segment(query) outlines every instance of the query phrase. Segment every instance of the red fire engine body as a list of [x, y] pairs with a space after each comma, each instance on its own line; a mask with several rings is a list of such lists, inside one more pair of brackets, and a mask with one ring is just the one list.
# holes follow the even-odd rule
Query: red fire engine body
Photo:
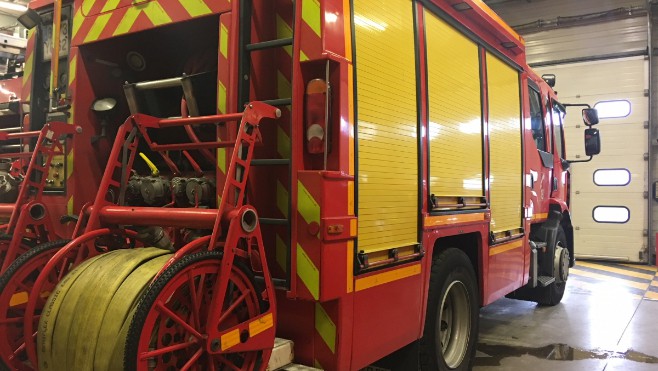
[[[526, 66], [524, 41], [480, 0], [262, 0], [148, 0], [142, 1], [76, 0], [67, 8], [71, 21], [68, 97], [71, 101], [71, 122], [85, 128], [78, 140], [91, 142], [92, 136], [118, 133], [108, 157], [92, 157], [91, 144], [77, 144], [71, 170], [75, 196], [69, 204], [79, 213], [89, 193], [99, 193], [78, 226], [80, 233], [69, 245], [34, 259], [39, 278], [12, 270], [22, 285], [3, 297], [14, 299], [32, 289], [19, 314], [7, 317], [0, 345], [1, 364], [11, 369], [102, 369], [100, 361], [130, 369], [266, 369], [276, 337], [294, 341], [294, 362], [326, 370], [358, 370], [417, 341], [421, 369], [469, 369], [475, 357], [479, 308], [507, 295], [552, 306], [560, 302], [574, 255], [573, 236], [568, 204], [569, 180], [562, 127], [565, 110], [548, 84]], [[111, 300], [121, 284], [114, 276], [146, 267], [145, 259], [161, 257], [137, 236], [146, 228], [153, 228], [175, 253], [143, 276], [157, 278], [124, 302], [136, 304], [117, 315], [109, 309], [125, 305]], [[111, 121], [90, 111], [96, 99], [110, 96], [118, 103]], [[189, 204], [182, 206], [174, 195], [177, 182], [192, 180], [197, 184]], [[102, 180], [96, 184], [97, 163], [108, 162]], [[149, 192], [129, 193], [146, 184]], [[32, 1], [36, 10], [50, 1]], [[178, 144], [187, 135], [192, 143]]]

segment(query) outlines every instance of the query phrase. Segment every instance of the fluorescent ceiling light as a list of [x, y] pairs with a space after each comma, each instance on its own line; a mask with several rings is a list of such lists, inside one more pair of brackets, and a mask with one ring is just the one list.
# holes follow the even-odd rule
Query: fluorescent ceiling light
[[0, 1], [0, 8], [11, 10], [19, 12], [23, 12], [27, 10], [27, 6], [18, 3], [14, 3], [5, 1]]

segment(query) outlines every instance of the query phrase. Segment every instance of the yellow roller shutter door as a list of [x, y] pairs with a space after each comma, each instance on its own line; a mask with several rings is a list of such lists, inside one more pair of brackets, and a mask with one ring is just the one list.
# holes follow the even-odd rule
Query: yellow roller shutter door
[[513, 230], [521, 227], [522, 213], [522, 160], [520, 92], [519, 73], [507, 64], [491, 54], [487, 54], [488, 97], [489, 103], [490, 182], [491, 222], [491, 231], [495, 233]]
[[354, 0], [354, 13], [356, 52], [358, 127], [358, 143], [357, 147], [358, 165], [358, 249], [367, 253], [416, 244], [418, 240], [418, 157], [416, 79], [412, 0]]
[[425, 16], [426, 27], [429, 95], [430, 182], [430, 193], [438, 196], [467, 197], [484, 197], [483, 174], [482, 120], [481, 101], [481, 87], [479, 49], [475, 43], [427, 10]]

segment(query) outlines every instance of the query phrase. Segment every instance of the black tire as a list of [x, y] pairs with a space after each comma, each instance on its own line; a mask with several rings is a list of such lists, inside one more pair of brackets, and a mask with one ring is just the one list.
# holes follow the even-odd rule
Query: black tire
[[[560, 303], [564, 295], [567, 281], [557, 283], [557, 281], [545, 287], [538, 287], [533, 289], [532, 300], [543, 306], [554, 306]], [[566, 250], [566, 253], [569, 254], [569, 247], [567, 243], [566, 235], [561, 225], [558, 229], [557, 240], [557, 244]], [[568, 257], [569, 261], [570, 257]]]
[[[9, 267], [0, 277], [0, 292], [3, 292], [7, 286], [21, 268], [32, 259], [43, 254], [47, 254], [49, 253], [53, 255], [60, 249], [66, 245], [72, 240], [68, 239], [64, 239], [62, 240], [52, 241], [37, 245], [20, 256]], [[14, 369], [5, 364], [4, 360], [0, 357], [0, 371], [8, 371]]]
[[[479, 321], [479, 297], [477, 281], [474, 269], [468, 256], [459, 249], [451, 248], [442, 252], [433, 262], [430, 276], [427, 311], [423, 336], [420, 342], [420, 365], [422, 370], [460, 370], [464, 371], [469, 370], [473, 367], [475, 358]], [[448, 342], [444, 347], [439, 339], [443, 330]], [[437, 335], [437, 326], [440, 315], [441, 317], [439, 333]], [[466, 323], [467, 329], [463, 325], [455, 324], [459, 322]]]
[[[25, 238], [23, 238], [22, 243], [28, 249], [25, 249], [26, 252], [34, 248], [35, 246], [34, 242], [32, 240]], [[0, 233], [0, 241], [7, 241], [11, 242], [13, 238], [13, 234]], [[4, 252], [0, 252], [0, 264], [1, 266], [4, 261], [5, 257], [5, 253]]]

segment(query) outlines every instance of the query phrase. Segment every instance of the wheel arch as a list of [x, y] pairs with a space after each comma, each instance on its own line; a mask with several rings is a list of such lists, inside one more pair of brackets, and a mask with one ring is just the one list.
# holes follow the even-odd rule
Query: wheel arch
[[550, 211], [559, 211], [562, 215], [562, 219], [560, 225], [565, 233], [568, 245], [567, 248], [569, 252], [570, 256], [570, 267], [574, 267], [575, 261], [574, 230], [571, 217], [571, 214], [567, 204], [563, 200], [551, 199]]
[[[481, 307], [483, 302], [484, 282], [484, 261], [482, 252], [485, 244], [481, 233], [476, 232], [467, 233], [454, 235], [437, 238], [434, 242], [432, 246], [430, 265], [439, 257], [442, 252], [450, 248], [455, 248], [460, 250], [466, 254], [470, 261], [475, 273], [479, 288], [479, 304]], [[426, 280], [429, 281], [429, 274]]]

